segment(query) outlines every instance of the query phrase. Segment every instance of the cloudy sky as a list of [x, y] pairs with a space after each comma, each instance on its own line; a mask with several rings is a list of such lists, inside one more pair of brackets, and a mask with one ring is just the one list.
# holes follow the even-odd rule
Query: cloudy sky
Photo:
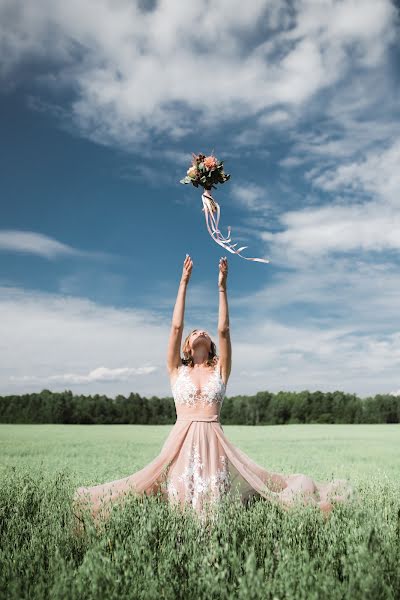
[[[36, 0], [0, 0], [0, 199], [0, 394], [69, 389], [76, 393], [171, 395], [165, 361], [170, 324], [185, 253], [191, 254], [194, 266], [187, 296], [184, 334], [196, 327], [205, 327], [217, 341], [218, 259], [226, 254], [229, 265], [228, 291], [233, 359], [227, 395], [268, 390], [341, 390], [363, 396], [400, 390], [400, 234], [399, 7], [392, 0], [253, 0], [244, 6], [239, 0], [197, 2], [112, 0]], [[208, 236], [199, 190], [179, 183], [188, 168], [192, 152], [212, 152], [222, 159], [231, 179], [214, 194], [221, 207], [221, 234], [231, 225], [232, 242], [247, 246], [244, 256], [270, 258], [270, 264], [247, 261], [222, 249]]]

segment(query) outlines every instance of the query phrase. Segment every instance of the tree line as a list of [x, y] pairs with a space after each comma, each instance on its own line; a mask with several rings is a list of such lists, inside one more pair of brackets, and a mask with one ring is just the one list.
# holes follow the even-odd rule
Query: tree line
[[[300, 424], [323, 423], [349, 424], [356, 423], [400, 423], [400, 395], [396, 396], [388, 394], [364, 398], [339, 391], [329, 392], [313, 391], [302, 391], [298, 392], [282, 391], [276, 393], [261, 391], [252, 396], [242, 395], [225, 397], [221, 411], [221, 420], [222, 424], [249, 425]], [[119, 395], [112, 399], [104, 395], [75, 395], [69, 390], [62, 392], [54, 392], [44, 389], [40, 393], [0, 396], [0, 423], [9, 423], [107, 424], [174, 424], [176, 419], [175, 403], [172, 397], [161, 398], [154, 396], [148, 398], [132, 392], [128, 397]]]

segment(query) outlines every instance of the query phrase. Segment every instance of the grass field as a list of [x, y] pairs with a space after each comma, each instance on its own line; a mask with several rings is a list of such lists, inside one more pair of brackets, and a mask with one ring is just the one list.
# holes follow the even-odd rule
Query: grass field
[[400, 598], [400, 425], [350, 425], [222, 426], [228, 438], [258, 463], [273, 471], [307, 474], [320, 481], [336, 477], [349, 479], [356, 487], [361, 503], [336, 507], [327, 522], [313, 507], [300, 508], [287, 513], [265, 501], [256, 502], [246, 510], [235, 505], [225, 506], [214, 528], [202, 528], [188, 515], [180, 515], [153, 498], [131, 499], [123, 509], [116, 508], [103, 530], [89, 529], [81, 539], [73, 535], [70, 499], [76, 487], [101, 483], [124, 477], [142, 468], [157, 455], [172, 426], [124, 426], [0, 425], [0, 525], [1, 529], [0, 570], [0, 598], [17, 598], [120, 598], [308, 598]]

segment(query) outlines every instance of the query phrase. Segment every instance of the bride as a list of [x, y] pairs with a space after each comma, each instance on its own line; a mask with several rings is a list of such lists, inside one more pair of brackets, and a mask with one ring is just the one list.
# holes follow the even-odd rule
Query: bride
[[216, 506], [222, 497], [236, 495], [245, 504], [252, 498], [264, 498], [277, 503], [286, 510], [299, 501], [317, 506], [326, 516], [330, 513], [336, 501], [344, 501], [350, 498], [353, 490], [345, 479], [335, 479], [329, 482], [317, 482], [307, 475], [275, 473], [258, 464], [240, 449], [231, 443], [224, 433], [220, 420], [220, 415], [231, 370], [231, 360], [232, 356], [227, 295], [228, 262], [225, 256], [219, 262], [218, 290], [219, 300], [218, 331], [219, 355], [208, 331], [198, 328], [191, 331], [184, 340], [181, 358], [181, 347], [184, 323], [185, 298], [193, 267], [193, 260], [187, 255], [185, 259], [173, 314], [167, 353], [167, 365], [177, 418], [159, 454], [146, 466], [125, 478], [89, 487], [80, 487], [75, 491], [74, 500], [77, 510], [88, 499], [93, 517], [97, 518], [108, 499], [109, 505], [131, 492], [135, 494], [160, 494], [167, 501], [182, 507], [191, 506], [199, 516], [204, 517], [209, 506]]

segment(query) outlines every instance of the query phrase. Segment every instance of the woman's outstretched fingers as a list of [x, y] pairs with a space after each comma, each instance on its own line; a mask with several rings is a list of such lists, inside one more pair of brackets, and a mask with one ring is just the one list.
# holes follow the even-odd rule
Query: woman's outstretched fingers
[[221, 257], [219, 263], [222, 266], [227, 269], [228, 268], [228, 264], [227, 259], [226, 257]]
[[221, 257], [219, 263], [219, 271], [218, 282], [219, 286], [225, 286], [226, 284], [228, 272], [228, 265], [226, 257]]
[[188, 282], [190, 278], [193, 265], [193, 262], [188, 254], [187, 254], [183, 263], [182, 278], [184, 281]]

